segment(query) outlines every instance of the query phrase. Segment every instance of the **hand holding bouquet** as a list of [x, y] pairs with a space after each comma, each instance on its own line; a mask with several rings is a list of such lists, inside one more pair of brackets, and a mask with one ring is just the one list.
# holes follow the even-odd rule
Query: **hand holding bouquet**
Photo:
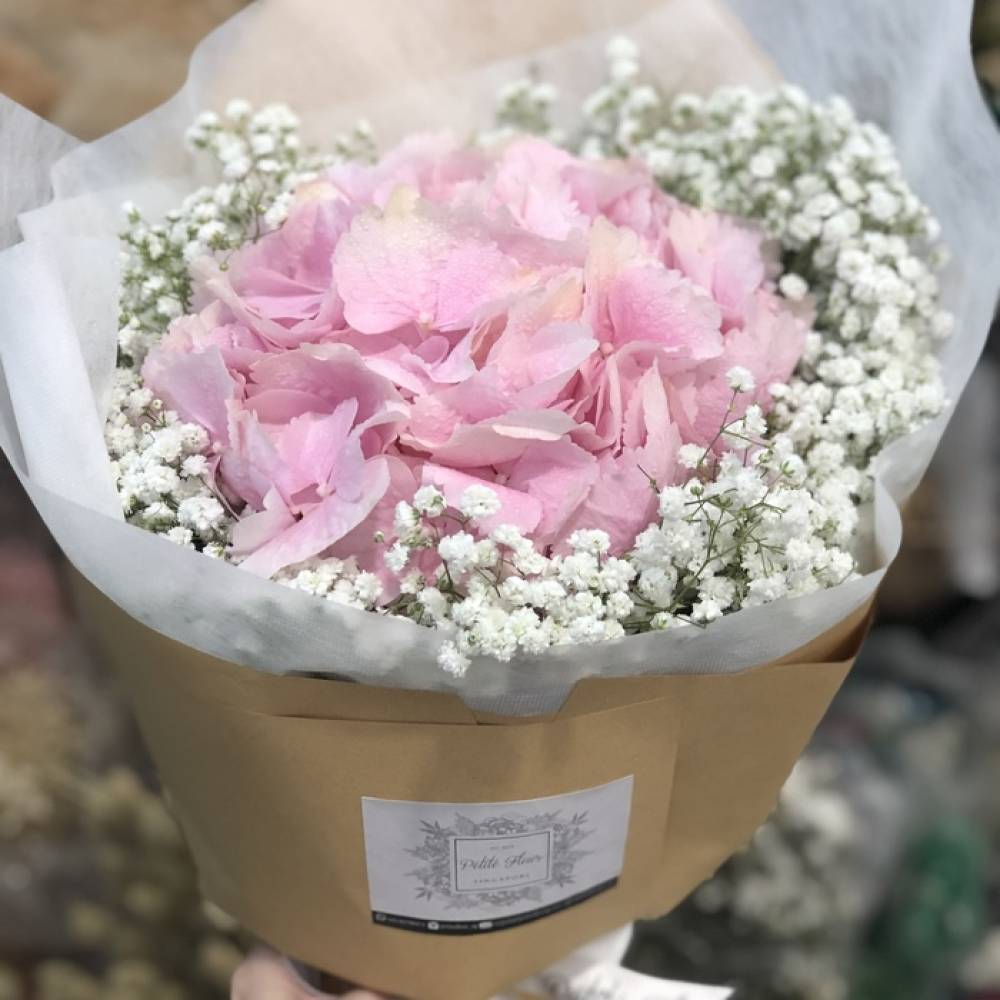
[[[613, 18], [597, 3], [458, 13], [445, 1], [419, 14], [385, 0], [380, 28], [355, 12], [277, 0], [254, 7], [205, 43], [185, 92], [145, 121], [59, 159], [68, 142], [11, 110], [7, 148], [28, 156], [7, 196], [25, 239], [0, 257], [5, 449], [75, 567], [112, 601], [86, 589], [82, 599], [121, 669], [212, 898], [285, 952], [380, 989], [446, 999], [489, 995], [593, 936], [674, 904], [752, 834], [856, 652], [872, 596], [899, 543], [898, 506], [918, 479], [982, 342], [996, 290], [986, 181], [998, 145], [968, 80], [950, 76], [931, 95], [902, 87], [966, 58], [963, 19], [928, 2], [906, 10], [911, 47], [895, 50], [901, 12], [860, 3], [781, 15], [749, 1], [737, 6], [639, 0]], [[55, 199], [44, 205], [43, 170], [52, 161]], [[850, 48], [852, 73], [825, 54]]]

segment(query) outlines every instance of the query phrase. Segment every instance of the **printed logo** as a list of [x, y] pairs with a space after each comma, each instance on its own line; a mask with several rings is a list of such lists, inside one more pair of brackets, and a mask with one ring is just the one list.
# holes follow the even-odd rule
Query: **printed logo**
[[362, 802], [369, 895], [374, 921], [387, 927], [442, 934], [471, 934], [490, 933], [552, 915], [614, 887], [621, 873], [627, 841], [633, 778], [627, 776], [600, 786], [538, 799], [496, 803], [425, 803], [364, 798]]
[[575, 865], [590, 852], [580, 846], [593, 832], [586, 811], [564, 819], [559, 811], [524, 817], [512, 816], [491, 816], [477, 823], [458, 812], [449, 826], [422, 818], [423, 843], [407, 851], [424, 863], [406, 874], [418, 883], [416, 894], [418, 899], [441, 899], [448, 909], [503, 908], [522, 900], [542, 901], [543, 885], [572, 886]]

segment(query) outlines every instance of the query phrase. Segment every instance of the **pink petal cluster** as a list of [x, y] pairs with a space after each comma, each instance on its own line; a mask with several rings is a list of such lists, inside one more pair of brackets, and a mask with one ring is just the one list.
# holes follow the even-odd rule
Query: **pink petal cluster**
[[298, 191], [285, 225], [235, 254], [224, 269], [207, 258], [196, 265], [198, 313], [178, 319], [142, 368], [145, 382], [182, 416], [205, 427], [213, 443], [215, 484], [239, 516], [233, 543], [246, 568], [265, 576], [317, 554], [355, 555], [363, 567], [383, 571], [376, 531], [390, 529], [394, 505], [423, 485], [436, 484], [454, 504], [469, 485], [485, 483], [496, 491], [503, 507], [493, 520], [518, 526], [543, 549], [558, 549], [576, 528], [601, 528], [610, 534], [614, 553], [625, 551], [656, 514], [651, 484], [677, 481], [676, 454], [680, 444], [711, 442], [733, 397], [725, 373], [738, 364], [756, 377], [756, 402], [769, 406], [768, 385], [788, 379], [802, 352], [810, 318], [775, 295], [762, 233], [748, 223], [682, 206], [660, 191], [646, 168], [632, 161], [584, 161], [542, 140], [522, 139], [490, 152], [462, 147], [446, 136], [414, 136], [374, 165], [340, 165]]

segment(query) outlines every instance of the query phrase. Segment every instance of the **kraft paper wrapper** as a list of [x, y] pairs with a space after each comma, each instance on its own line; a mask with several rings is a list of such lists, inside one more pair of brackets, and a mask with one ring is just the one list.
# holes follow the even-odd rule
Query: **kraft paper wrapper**
[[[586, 679], [577, 684], [560, 710], [547, 716], [506, 718], [473, 712], [455, 694], [405, 691], [324, 679], [266, 674], [208, 656], [155, 632], [134, 620], [88, 584], [75, 577], [84, 620], [91, 624], [125, 683], [166, 789], [193, 852], [205, 894], [267, 942], [299, 960], [383, 992], [426, 1000], [479, 1000], [536, 972], [585, 942], [637, 918], [658, 915], [672, 908], [750, 838], [774, 807], [781, 786], [851, 666], [867, 624], [866, 607], [788, 658], [737, 673]], [[541, 920], [488, 934], [444, 937], [374, 924], [368, 897], [361, 797], [432, 802], [500, 802], [563, 794], [633, 775], [634, 787], [624, 866], [617, 887]]]

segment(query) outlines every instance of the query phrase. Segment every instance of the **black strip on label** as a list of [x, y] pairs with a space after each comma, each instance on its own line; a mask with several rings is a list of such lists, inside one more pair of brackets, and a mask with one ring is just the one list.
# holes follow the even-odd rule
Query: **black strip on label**
[[487, 933], [511, 928], [538, 920], [584, 902], [616, 886], [618, 882], [617, 876], [591, 888], [558, 901], [529, 911], [490, 919], [472, 920], [429, 920], [402, 915], [373, 911], [372, 918], [375, 923], [394, 928], [418, 932], [445, 935], [471, 935]]

